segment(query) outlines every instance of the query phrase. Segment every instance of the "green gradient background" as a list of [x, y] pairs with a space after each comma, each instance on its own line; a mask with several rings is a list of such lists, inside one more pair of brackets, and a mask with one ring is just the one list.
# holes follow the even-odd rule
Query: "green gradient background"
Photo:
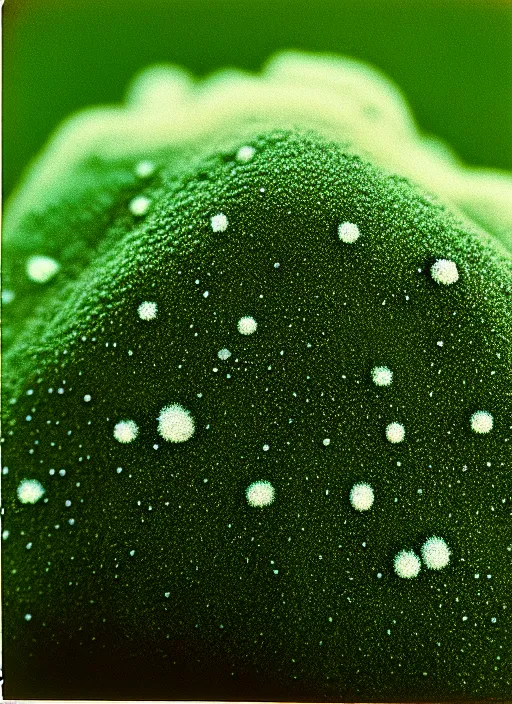
[[343, 53], [367, 60], [388, 74], [406, 94], [421, 128], [445, 139], [467, 163], [512, 169], [512, 3], [493, 0], [220, 0], [6, 0], [4, 11], [4, 193], [8, 195], [28, 161], [36, 154], [56, 125], [71, 112], [87, 105], [121, 101], [126, 85], [136, 71], [150, 63], [166, 61], [181, 64], [200, 76], [227, 65], [256, 71], [273, 51], [286, 48]]

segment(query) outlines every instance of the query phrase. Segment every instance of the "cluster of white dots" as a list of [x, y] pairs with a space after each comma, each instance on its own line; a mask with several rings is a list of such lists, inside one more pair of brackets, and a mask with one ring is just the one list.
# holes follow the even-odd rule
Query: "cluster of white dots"
[[46, 283], [52, 279], [57, 274], [61, 267], [57, 261], [51, 257], [39, 255], [35, 255], [30, 257], [29, 257], [26, 263], [26, 273], [28, 278], [35, 283]]
[[[421, 549], [421, 553], [423, 561], [428, 569], [437, 570], [442, 569], [448, 565], [450, 560], [451, 552], [445, 540], [437, 536], [431, 536], [423, 545]], [[419, 574], [421, 567], [421, 561], [414, 551], [401, 550], [395, 557], [394, 562], [394, 569], [396, 574], [401, 578], [410, 579], [415, 577]]]

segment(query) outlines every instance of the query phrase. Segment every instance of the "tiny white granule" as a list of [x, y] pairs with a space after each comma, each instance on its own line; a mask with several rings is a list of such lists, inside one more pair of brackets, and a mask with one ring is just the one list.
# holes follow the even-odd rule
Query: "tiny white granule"
[[222, 348], [224, 349], [219, 350], [217, 354], [218, 358], [222, 360], [226, 360], [231, 356], [231, 352], [226, 348]]
[[253, 483], [246, 489], [246, 497], [250, 506], [255, 507], [264, 507], [269, 505], [274, 501], [275, 491], [271, 483], [267, 481], [258, 481]]
[[240, 147], [236, 155], [236, 159], [241, 162], [246, 163], [250, 161], [253, 157], [256, 152], [255, 148], [251, 146], [247, 145]]
[[431, 275], [435, 282], [439, 284], [449, 285], [454, 283], [459, 279], [459, 275], [456, 263], [452, 261], [444, 259], [439, 259], [430, 268]]
[[485, 411], [476, 411], [471, 417], [470, 421], [471, 425], [471, 429], [476, 433], [481, 434], [485, 434], [491, 431], [493, 427], [494, 421], [493, 416], [489, 412]]
[[84, 396], [84, 401], [86, 402], [90, 402], [91, 400], [91, 395], [87, 394], [85, 395]]
[[168, 441], [177, 443], [186, 441], [191, 438], [195, 430], [195, 426], [194, 421], [189, 411], [179, 404], [172, 404], [162, 409], [158, 418], [158, 431], [163, 438]]
[[136, 216], [141, 216], [145, 215], [151, 203], [150, 199], [144, 196], [137, 196], [130, 201], [129, 205], [129, 209], [132, 214]]
[[405, 429], [402, 424], [397, 422], [393, 422], [386, 427], [386, 437], [389, 442], [394, 443], [398, 443], [403, 441], [405, 436]]
[[371, 372], [373, 382], [378, 386], [389, 386], [392, 382], [393, 376], [393, 372], [387, 367], [383, 366], [379, 366], [373, 368]]
[[135, 170], [136, 175], [142, 178], [146, 178], [150, 176], [154, 173], [155, 169], [155, 165], [149, 161], [145, 160], [140, 162], [136, 165]]
[[241, 334], [245, 335], [249, 335], [254, 333], [257, 328], [257, 322], [253, 317], [247, 316], [241, 318], [238, 322], [238, 330]]
[[350, 493], [350, 501], [354, 509], [361, 511], [369, 510], [372, 506], [374, 501], [374, 492], [371, 486], [366, 483], [358, 483], [353, 486]]
[[211, 224], [213, 232], [223, 232], [227, 229], [228, 225], [228, 218], [223, 213], [219, 213], [211, 218]]
[[331, 442], [329, 438], [326, 438], [322, 441], [324, 446], [326, 446], [326, 447], [330, 445], [330, 441]]
[[46, 283], [54, 277], [60, 269], [60, 264], [53, 258], [45, 256], [32, 256], [27, 260], [26, 267], [26, 272], [29, 279], [37, 283]]
[[125, 420], [117, 423], [114, 428], [114, 437], [118, 442], [123, 443], [129, 443], [133, 441], [137, 436], [139, 431], [137, 424], [132, 420]]
[[20, 502], [24, 504], [34, 504], [42, 497], [45, 492], [45, 489], [39, 481], [34, 479], [23, 479], [17, 489], [17, 495]]
[[340, 224], [338, 228], [338, 233], [340, 240], [346, 243], [353, 243], [359, 238], [361, 234], [357, 225], [349, 222], [345, 222]]
[[146, 321], [155, 319], [157, 316], [158, 307], [156, 302], [143, 301], [138, 308], [138, 314], [141, 319]]
[[431, 536], [424, 544], [421, 549], [422, 557], [424, 562], [429, 569], [439, 570], [448, 565], [450, 558], [451, 552], [446, 543], [443, 539], [436, 536]]
[[394, 563], [394, 569], [397, 575], [402, 578], [412, 578], [417, 576], [421, 568], [420, 558], [412, 551], [407, 551], [403, 550], [395, 556]]
[[28, 613], [26, 614], [25, 614], [24, 618], [27, 622], [31, 620], [32, 619], [32, 615]]
[[9, 530], [4, 530], [2, 533], [2, 538], [3, 540], [7, 540], [7, 537], [8, 539], [10, 533]]

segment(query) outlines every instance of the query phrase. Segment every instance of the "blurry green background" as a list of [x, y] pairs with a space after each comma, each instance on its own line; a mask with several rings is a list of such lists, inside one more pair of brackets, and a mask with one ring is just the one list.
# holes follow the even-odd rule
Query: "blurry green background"
[[467, 163], [512, 169], [512, 0], [6, 0], [4, 7], [4, 120], [4, 195], [10, 192], [28, 161], [36, 154], [56, 125], [71, 112], [87, 105], [121, 101], [127, 84], [137, 70], [149, 63], [167, 61], [181, 64], [200, 76], [227, 65], [256, 70], [276, 50], [286, 48], [343, 53], [367, 60], [388, 74], [404, 92], [422, 129], [445, 139]]

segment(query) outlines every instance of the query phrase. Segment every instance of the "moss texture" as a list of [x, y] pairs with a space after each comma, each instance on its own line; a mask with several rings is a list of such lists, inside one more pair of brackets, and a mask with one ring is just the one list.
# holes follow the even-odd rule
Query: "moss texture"
[[[327, 139], [322, 131], [283, 130], [277, 118], [276, 129], [227, 120], [225, 130], [162, 148], [163, 137], [143, 152], [156, 168], [151, 176], [136, 176], [142, 145], [123, 156], [82, 149], [55, 165], [55, 182], [49, 181], [44, 202], [30, 181], [12, 206], [6, 261], [17, 296], [11, 304], [11, 344], [4, 370], [4, 638], [7, 697], [252, 698], [339, 701], [445, 700], [512, 696], [510, 571], [512, 563], [511, 493], [511, 258], [497, 239], [455, 216], [435, 198], [360, 156], [358, 147]], [[447, 543], [450, 563], [437, 571], [424, 563], [416, 577], [400, 577], [393, 563], [402, 550], [421, 555], [432, 536]], [[55, 256], [62, 268], [49, 284], [36, 284], [23, 274], [27, 255]], [[356, 510], [348, 497], [357, 483], [370, 484], [375, 497], [370, 509]], [[443, 259], [456, 263], [458, 280], [438, 283], [431, 267]], [[19, 486], [33, 478], [46, 492], [32, 504]], [[493, 418], [490, 432], [475, 432], [474, 414], [482, 410]], [[349, 243], [339, 238], [341, 223], [356, 223], [360, 236]], [[150, 201], [146, 214], [133, 215], [129, 203], [142, 194]], [[393, 371], [391, 384], [375, 383], [378, 366]], [[391, 442], [393, 422], [405, 428], [404, 440]], [[239, 156], [243, 145], [255, 149], [247, 161]], [[22, 242], [19, 223], [33, 223]], [[239, 322], [253, 317], [256, 329]], [[260, 494], [247, 492], [258, 481]]]

